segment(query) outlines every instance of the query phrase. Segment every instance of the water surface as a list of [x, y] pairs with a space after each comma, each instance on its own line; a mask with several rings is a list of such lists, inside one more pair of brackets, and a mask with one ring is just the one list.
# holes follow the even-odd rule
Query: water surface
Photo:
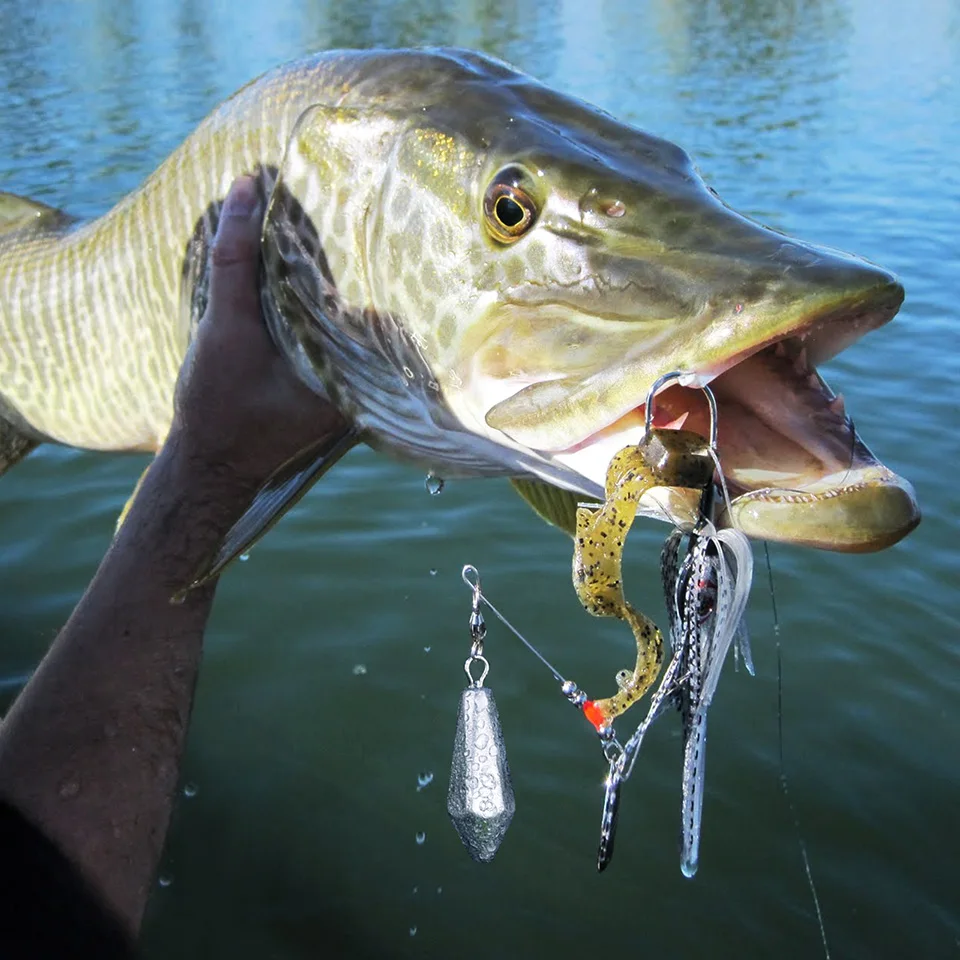
[[[27, 194], [85, 216], [100, 214], [141, 181], [223, 95], [276, 62], [324, 47], [444, 43], [478, 47], [691, 150], [705, 176], [733, 206], [791, 234], [859, 253], [901, 274], [908, 295], [898, 319], [830, 363], [824, 371], [878, 456], [916, 485], [926, 519], [909, 540], [879, 555], [855, 557], [777, 547], [771, 550], [782, 631], [782, 727], [790, 789], [834, 957], [956, 957], [960, 949], [958, 909], [960, 705], [956, 470], [960, 464], [958, 292], [960, 237], [960, 8], [949, 0], [821, 0], [802, 4], [769, 0], [476, 0], [336, 3], [278, 0], [241, 14], [228, 2], [10, 0], [0, 9], [0, 189]], [[603, 877], [594, 872], [602, 767], [595, 742], [541, 669], [511, 638], [490, 627], [491, 676], [508, 741], [519, 812], [493, 865], [472, 864], [445, 818], [445, 787], [467, 640], [468, 595], [458, 579], [464, 561], [479, 565], [489, 592], [571, 677], [601, 692], [632, 654], [625, 632], [579, 612], [570, 584], [568, 541], [539, 523], [503, 482], [450, 482], [440, 497], [426, 495], [423, 475], [361, 449], [350, 455], [221, 585], [208, 636], [184, 775], [197, 793], [181, 800], [144, 934], [147, 958], [544, 957], [576, 952], [693, 957], [814, 957], [824, 955], [793, 816], [779, 787], [777, 654], [769, 595], [759, 575], [750, 610], [757, 678], [728, 671], [713, 707], [701, 870], [693, 882], [681, 877], [677, 852], [680, 755], [676, 723], [656, 728], [626, 795], [616, 859]], [[0, 698], [11, 699], [77, 601], [109, 540], [115, 519], [145, 459], [42, 449], [0, 481]], [[655, 558], [666, 529], [647, 521], [633, 533], [629, 576], [640, 608], [659, 611]]]

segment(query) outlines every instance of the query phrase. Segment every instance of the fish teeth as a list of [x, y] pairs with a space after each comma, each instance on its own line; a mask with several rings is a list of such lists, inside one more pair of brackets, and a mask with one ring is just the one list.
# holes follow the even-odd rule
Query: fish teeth
[[806, 348], [804, 347], [797, 356], [794, 361], [794, 368], [797, 374], [804, 375], [809, 372]]
[[786, 349], [783, 341], [778, 341], [775, 346], [775, 351], [774, 355], [778, 358], [785, 358], [787, 355]]
[[664, 424], [657, 429], [662, 429], [681, 430], [689, 415], [689, 412], [684, 412], [683, 414], [668, 423]]
[[839, 417], [846, 417], [845, 404], [842, 393], [838, 393], [828, 404], [830, 411]]

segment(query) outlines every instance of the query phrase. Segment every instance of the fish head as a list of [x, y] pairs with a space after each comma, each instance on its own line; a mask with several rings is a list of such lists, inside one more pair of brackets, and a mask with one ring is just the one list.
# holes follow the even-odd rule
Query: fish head
[[[601, 496], [612, 455], [644, 437], [647, 393], [663, 374], [677, 370], [684, 376], [653, 398], [652, 425], [711, 434], [709, 407], [699, 387], [709, 385], [717, 400], [717, 450], [730, 500], [720, 523], [735, 525], [752, 537], [845, 551], [878, 550], [904, 537], [920, 520], [912, 486], [879, 462], [862, 443], [843, 405], [817, 370], [820, 365], [897, 314], [904, 290], [892, 274], [858, 257], [790, 238], [734, 211], [703, 181], [687, 152], [478, 54], [423, 54], [419, 73], [388, 78], [376, 94], [398, 120], [384, 147], [362, 220], [363, 297], [377, 315], [399, 317], [438, 386], [438, 398], [468, 434], [550, 466], [552, 481], [588, 495]], [[641, 502], [641, 511], [687, 526], [695, 520], [697, 496], [678, 490]]]

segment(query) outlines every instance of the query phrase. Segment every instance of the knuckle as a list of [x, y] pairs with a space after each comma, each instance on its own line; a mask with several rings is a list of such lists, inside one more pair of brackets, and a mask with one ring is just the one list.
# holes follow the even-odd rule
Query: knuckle
[[228, 267], [240, 264], [247, 264], [254, 261], [256, 253], [256, 245], [251, 238], [227, 236], [219, 239], [214, 243], [211, 253], [213, 267]]

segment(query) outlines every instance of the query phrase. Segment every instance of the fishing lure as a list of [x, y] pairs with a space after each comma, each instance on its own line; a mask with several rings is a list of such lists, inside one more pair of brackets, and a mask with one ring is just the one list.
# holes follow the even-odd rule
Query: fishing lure
[[624, 747], [623, 779], [629, 778], [646, 731], [671, 703], [677, 707], [681, 715], [683, 744], [681, 866], [684, 876], [693, 877], [698, 864], [705, 776], [707, 713], [716, 691], [722, 667], [732, 643], [751, 676], [754, 671], [744, 616], [753, 576], [753, 554], [746, 536], [736, 529], [719, 530], [705, 517], [688, 537], [687, 554], [681, 559], [683, 532], [675, 531], [667, 538], [661, 556], [661, 572], [668, 615], [672, 655], [660, 685], [652, 697], [647, 717]]
[[[647, 729], [672, 704], [679, 708], [683, 725], [684, 754], [681, 865], [686, 876], [694, 874], [698, 860], [705, 764], [706, 718], [728, 650], [734, 642], [749, 672], [753, 672], [743, 616], [752, 580], [752, 556], [747, 538], [737, 530], [717, 530], [713, 524], [714, 468], [729, 502], [716, 450], [716, 405], [712, 392], [704, 386], [712, 412], [710, 440], [690, 431], [652, 429], [652, 403], [657, 389], [670, 379], [682, 379], [682, 374], [668, 374], [655, 383], [646, 401], [646, 431], [639, 444], [622, 449], [608, 467], [604, 503], [597, 507], [578, 507], [572, 577], [579, 598], [590, 614], [623, 619], [632, 629], [637, 647], [636, 666], [617, 674], [618, 692], [609, 698], [593, 701], [571, 680], [566, 680], [481, 592], [478, 571], [466, 565], [461, 575], [473, 592], [473, 617], [482, 601], [552, 673], [568, 700], [580, 709], [597, 731], [608, 764], [596, 867], [602, 872], [612, 859], [623, 785], [631, 775]], [[686, 487], [701, 490], [700, 520], [689, 534], [675, 529], [667, 538], [661, 556], [661, 575], [667, 604], [671, 658], [650, 703], [646, 717], [625, 745], [619, 742], [612, 723], [653, 686], [662, 665], [664, 638], [653, 622], [630, 604], [624, 597], [621, 566], [623, 549], [641, 497], [655, 486]], [[684, 537], [689, 543], [681, 558]]]
[[[682, 787], [681, 869], [685, 876], [692, 877], [697, 870], [703, 801], [708, 709], [716, 691], [722, 666], [732, 643], [740, 631], [752, 577], [752, 554], [745, 536], [735, 530], [718, 530], [707, 522], [694, 536], [686, 559], [678, 566], [675, 582], [665, 584], [671, 595], [667, 599], [668, 609], [672, 606], [671, 633], [674, 654], [678, 661], [677, 673], [682, 677], [672, 695], [680, 711], [684, 744]], [[741, 643], [745, 665], [753, 672], [745, 631]]]
[[670, 374], [657, 381], [647, 401], [647, 429], [639, 444], [624, 448], [611, 459], [606, 477], [605, 500], [598, 508], [582, 506], [577, 509], [573, 564], [573, 582], [579, 599], [589, 613], [598, 617], [615, 617], [624, 621], [632, 628], [637, 648], [634, 671], [622, 670], [616, 674], [618, 692], [611, 697], [584, 704], [584, 713], [598, 730], [609, 725], [647, 692], [659, 674], [663, 656], [663, 637], [655, 623], [632, 606], [623, 593], [622, 556], [627, 536], [635, 518], [640, 499], [647, 491], [659, 486], [682, 487], [704, 490], [711, 485], [715, 464], [710, 455], [711, 441], [692, 431], [651, 428], [653, 394], [659, 386], [678, 375]]

